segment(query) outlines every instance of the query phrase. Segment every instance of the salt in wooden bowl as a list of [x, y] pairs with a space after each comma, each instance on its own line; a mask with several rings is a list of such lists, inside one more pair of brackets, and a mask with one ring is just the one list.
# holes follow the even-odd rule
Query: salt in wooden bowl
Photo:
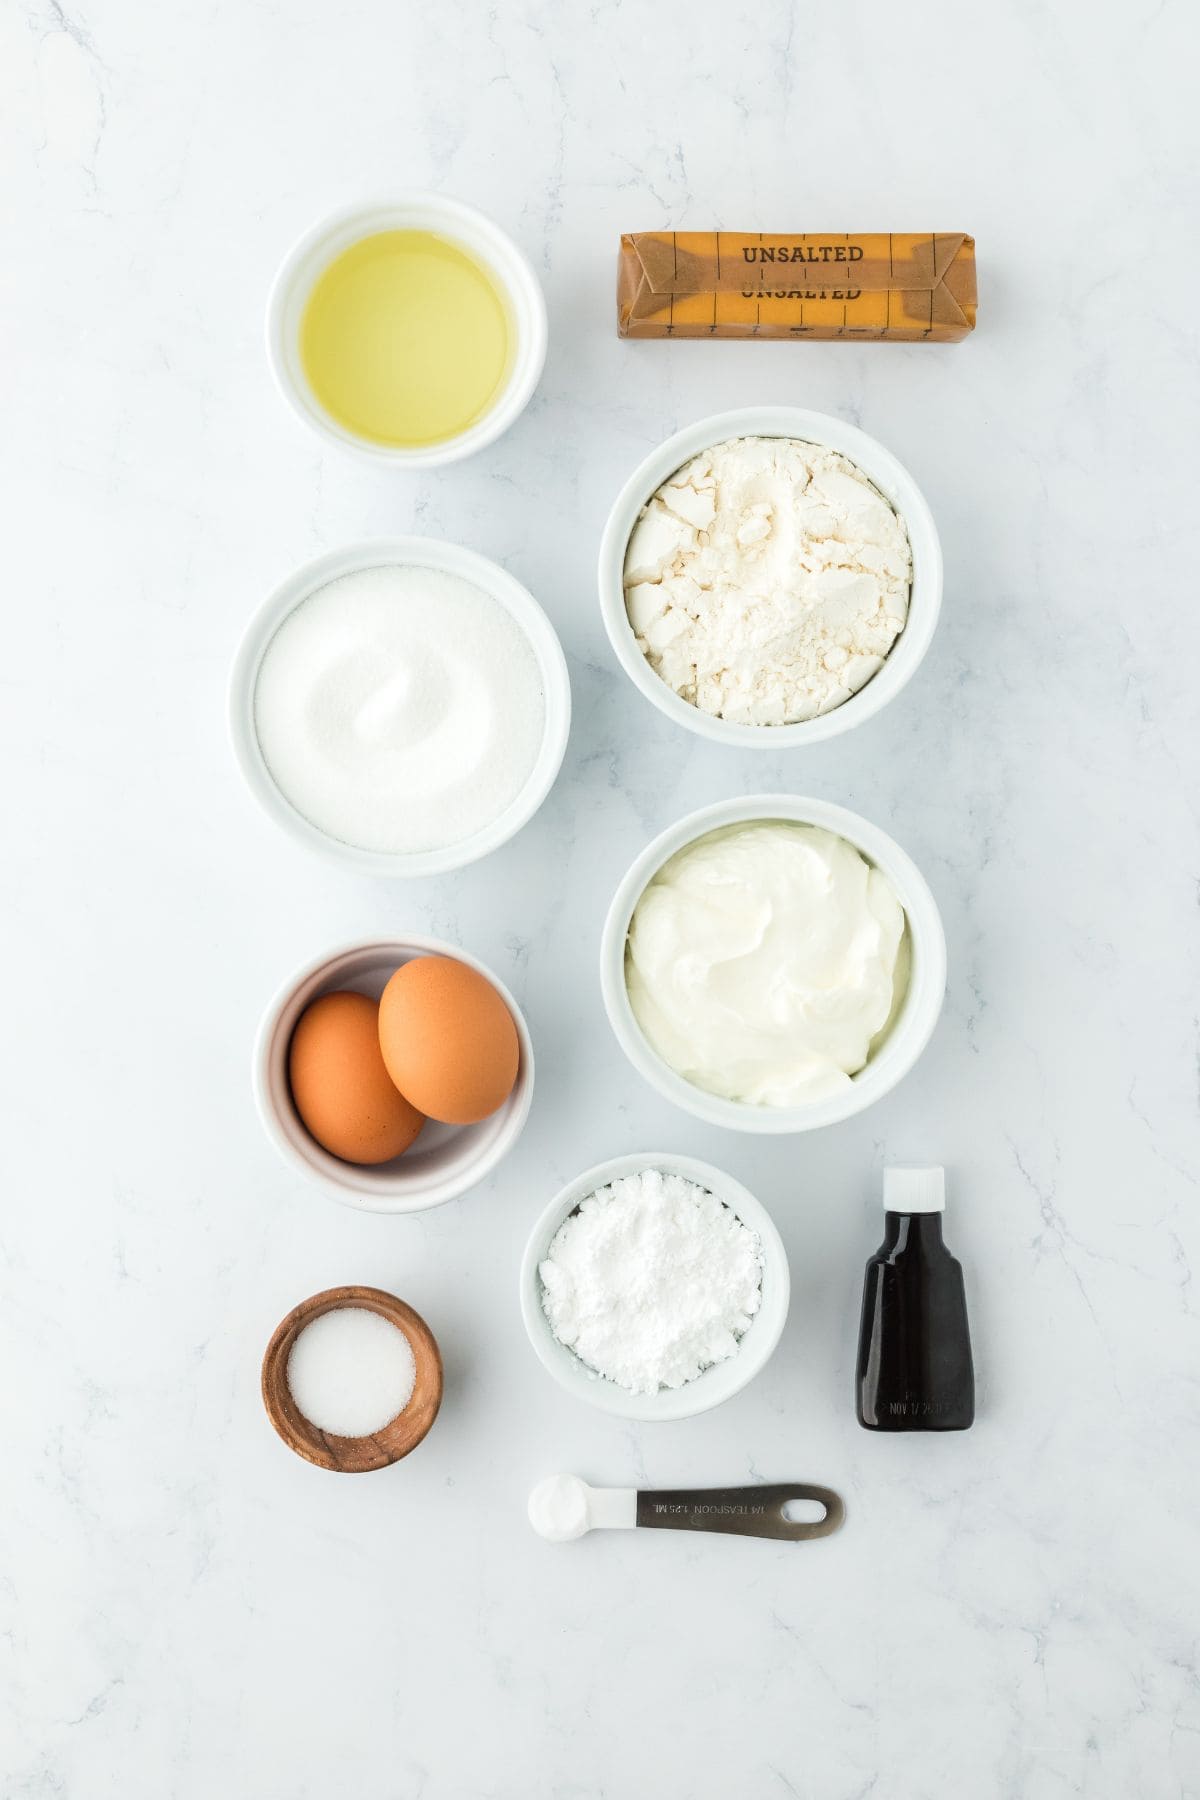
[[[381, 1289], [359, 1286], [344, 1286], [327, 1290], [301, 1302], [278, 1325], [269, 1342], [262, 1366], [262, 1395], [267, 1414], [278, 1435], [295, 1453], [320, 1468], [353, 1474], [387, 1467], [408, 1455], [425, 1437], [438, 1414], [443, 1392], [443, 1368], [438, 1345], [425, 1321], [405, 1302]], [[299, 1410], [288, 1383], [288, 1362], [294, 1342], [302, 1330], [321, 1314], [344, 1308], [359, 1308], [374, 1312], [404, 1332], [414, 1357], [415, 1379], [411, 1395], [403, 1410], [378, 1433], [359, 1437], [340, 1436], [320, 1429]]]

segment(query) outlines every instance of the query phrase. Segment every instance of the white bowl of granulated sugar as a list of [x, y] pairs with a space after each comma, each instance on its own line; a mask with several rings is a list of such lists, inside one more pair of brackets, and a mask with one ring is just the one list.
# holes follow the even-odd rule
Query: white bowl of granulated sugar
[[268, 598], [251, 621], [236, 657], [230, 682], [229, 717], [234, 751], [249, 788], [265, 811], [296, 839], [367, 876], [412, 877], [439, 875], [478, 860], [508, 840], [532, 818], [558, 776], [570, 728], [570, 689], [565, 658], [550, 621], [529, 592], [501, 566], [457, 545], [418, 536], [352, 543], [300, 568]]
[[[732, 1177], [702, 1161], [666, 1152], [620, 1156], [589, 1169], [560, 1191], [541, 1214], [526, 1246], [520, 1276], [521, 1308], [530, 1343], [550, 1375], [578, 1398], [611, 1414], [644, 1421], [681, 1419], [709, 1410], [742, 1389], [766, 1364], [779, 1341], [788, 1311], [790, 1284], [786, 1253], [776, 1227], [759, 1201]], [[678, 1277], [683, 1260], [692, 1272], [687, 1282]]]

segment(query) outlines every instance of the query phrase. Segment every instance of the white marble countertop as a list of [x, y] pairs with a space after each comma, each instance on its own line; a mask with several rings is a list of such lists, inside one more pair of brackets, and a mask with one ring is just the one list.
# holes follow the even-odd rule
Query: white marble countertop
[[[1195, 1578], [1198, 1557], [1195, 817], [1185, 789], [1198, 647], [1189, 536], [1195, 532], [1195, 14], [1180, 0], [998, 7], [846, 5], [417, 5], [19, 0], [0, 20], [8, 629], [1, 710], [7, 827], [0, 1778], [12, 1800], [331, 1800], [853, 1799], [1156, 1799], [1200, 1791]], [[619, 674], [598, 621], [593, 558], [607, 506], [635, 459], [680, 423], [751, 400], [790, 400], [860, 422], [910, 465], [940, 522], [948, 571], [942, 627], [919, 677], [881, 718], [806, 754], [729, 753], [671, 729]], [[613, 885], [639, 846], [683, 811], [756, 785], [845, 801], [891, 830], [928, 874], [948, 924], [951, 975], [945, 1018], [917, 1071], [870, 1114], [802, 1140], [758, 1141], [695, 1125], [637, 1082], [608, 1032], [595, 979], [598, 930]], [[568, 650], [577, 714], [562, 779], [532, 826], [484, 866], [411, 887], [358, 881], [285, 841], [244, 795], [224, 737], [225, 672], [250, 609], [297, 562], [355, 536], [411, 530], [458, 539], [501, 560], [543, 600]], [[427, 1216], [386, 1220], [335, 1207], [277, 1162], [252, 1111], [247, 1060], [259, 1010], [288, 970], [329, 944], [391, 927], [443, 934], [491, 961], [526, 1006], [541, 1060], [533, 1116], [519, 1148], [484, 1189]], [[542, 389], [516, 430], [467, 465], [411, 480], [324, 453], [273, 394], [261, 343], [264, 294], [291, 238], [336, 203], [408, 184], [435, 186], [486, 208], [527, 248], [546, 284], [552, 344]], [[735, 1171], [774, 1212], [793, 1262], [793, 1315], [770, 1368], [726, 1407], [680, 1425], [633, 1429], [572, 1403], [532, 1357], [515, 1304], [516, 1261], [532, 1216], [561, 1181], [601, 1157], [653, 1146], [693, 1152]], [[619, 343], [611, 299], [617, 232], [666, 224], [971, 229], [979, 240], [981, 328], [961, 347]], [[289, 1455], [263, 1418], [257, 1366], [275, 1321], [304, 1294], [346, 1279], [394, 1288], [428, 1316], [446, 1352], [447, 1402], [432, 1437], [408, 1463], [364, 1481], [322, 1475]], [[862, 1264], [879, 1239], [883, 1160], [944, 1161], [953, 1187], [947, 1235], [967, 1266], [981, 1399], [967, 1435], [881, 1439], [855, 1425], [850, 1388]], [[612, 1533], [560, 1548], [535, 1540], [523, 1512], [532, 1481], [559, 1467], [611, 1484], [817, 1479], [846, 1494], [845, 1531], [807, 1547]]]

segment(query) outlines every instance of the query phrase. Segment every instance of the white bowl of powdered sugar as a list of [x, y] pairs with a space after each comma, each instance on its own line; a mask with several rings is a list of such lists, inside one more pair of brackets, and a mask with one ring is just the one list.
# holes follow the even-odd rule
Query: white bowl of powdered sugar
[[943, 559], [928, 506], [908, 471], [881, 443], [834, 417], [786, 405], [742, 409], [704, 419], [671, 437], [639, 465], [617, 498], [603, 535], [599, 560], [599, 590], [603, 620], [618, 661], [642, 693], [668, 717], [698, 734], [728, 744], [774, 749], [813, 743], [840, 733], [879, 712], [911, 679], [931, 641], [940, 607]]
[[537, 1221], [523, 1256], [520, 1281], [521, 1311], [532, 1346], [548, 1371], [568, 1392], [608, 1413], [639, 1420], [676, 1420], [711, 1409], [741, 1389], [764, 1367], [779, 1341], [787, 1315], [790, 1287], [786, 1252], [766, 1210], [739, 1182], [704, 1162], [663, 1152], [620, 1156], [586, 1171], [554, 1197]]
[[235, 661], [230, 690], [230, 724], [235, 751], [249, 787], [266, 811], [293, 836], [368, 875], [433, 876], [478, 860], [509, 839], [532, 817], [557, 777], [570, 729], [570, 688], [563, 651], [546, 615], [523, 586], [495, 563], [453, 544], [415, 536], [352, 544], [304, 566], [271, 595], [252, 620]]

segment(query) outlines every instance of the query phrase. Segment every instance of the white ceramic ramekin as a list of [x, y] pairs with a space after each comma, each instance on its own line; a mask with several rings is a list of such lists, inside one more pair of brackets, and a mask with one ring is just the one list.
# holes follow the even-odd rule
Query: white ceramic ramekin
[[[234, 660], [229, 689], [229, 722], [234, 751], [249, 788], [266, 812], [297, 839], [366, 875], [389, 877], [417, 877], [444, 873], [481, 859], [513, 836], [538, 810], [558, 775], [569, 735], [571, 707], [569, 676], [561, 645], [546, 615], [525, 588], [497, 564], [467, 549], [442, 541], [414, 536], [364, 541], [329, 553], [300, 568], [276, 589], [253, 616]], [[301, 815], [274, 782], [263, 756], [255, 730], [254, 707], [259, 667], [267, 647], [286, 617], [314, 592], [342, 576], [381, 565], [426, 567], [455, 575], [479, 587], [506, 608], [525, 633], [537, 658], [545, 700], [545, 724], [541, 750], [525, 785], [507, 809], [482, 830], [454, 845], [420, 852], [390, 853], [361, 848], [333, 837]]]
[[[270, 364], [281, 394], [304, 423], [329, 442], [373, 461], [416, 470], [439, 466], [470, 455], [498, 438], [524, 410], [540, 379], [547, 349], [547, 317], [542, 289], [526, 256], [498, 226], [474, 208], [433, 193], [411, 191], [389, 200], [350, 206], [322, 220], [299, 239], [283, 262], [270, 295], [267, 314], [267, 342]], [[515, 344], [509, 378], [494, 404], [469, 429], [443, 442], [412, 448], [372, 443], [342, 428], [318, 402], [304, 374], [299, 351], [299, 331], [304, 308], [317, 278], [333, 259], [362, 238], [387, 230], [427, 230], [459, 245], [487, 267], [507, 298]]]
[[[610, 1414], [642, 1421], [682, 1419], [711, 1409], [741, 1390], [763, 1368], [777, 1346], [787, 1318], [791, 1281], [785, 1249], [776, 1227], [765, 1209], [744, 1186], [722, 1171], [693, 1158], [660, 1152], [615, 1157], [586, 1171], [560, 1191], [542, 1212], [527, 1242], [520, 1271], [520, 1302], [526, 1330], [533, 1348], [553, 1378], [580, 1399]], [[555, 1338], [542, 1306], [539, 1267], [557, 1230], [586, 1196], [616, 1179], [650, 1169], [676, 1174], [709, 1190], [760, 1236], [764, 1261], [761, 1304], [735, 1355], [713, 1366], [679, 1389], [662, 1389], [652, 1395], [636, 1395], [595, 1374]]]
[[[252, 1077], [256, 1105], [266, 1132], [284, 1160], [342, 1203], [373, 1213], [420, 1212], [451, 1200], [481, 1182], [518, 1140], [529, 1112], [534, 1084], [534, 1059], [529, 1029], [511, 993], [482, 962], [456, 946], [416, 935], [401, 939], [381, 938], [352, 943], [316, 959], [286, 981], [265, 1012], [254, 1049]], [[521, 1047], [517, 1082], [503, 1106], [488, 1119], [471, 1126], [451, 1126], [427, 1120], [410, 1151], [387, 1165], [360, 1166], [344, 1162], [323, 1150], [307, 1132], [293, 1104], [288, 1076], [288, 1051], [297, 1021], [309, 1003], [322, 994], [347, 988], [379, 997], [392, 973], [404, 963], [424, 955], [446, 956], [468, 965], [486, 978], [505, 1001], [514, 1019]]]
[[[865, 1110], [889, 1091], [911, 1070], [929, 1041], [942, 1009], [946, 977], [946, 947], [942, 923], [933, 895], [912, 860], [886, 833], [851, 811], [828, 802], [788, 795], [762, 794], [718, 803], [692, 813], [664, 831], [636, 858], [617, 889], [602, 932], [600, 970], [603, 1000], [616, 1037], [633, 1066], [665, 1097], [707, 1123], [758, 1134], [796, 1133], [836, 1123]], [[804, 1107], [778, 1108], [735, 1101], [707, 1093], [672, 1070], [649, 1044], [634, 1016], [626, 986], [626, 942], [631, 915], [650, 880], [669, 858], [689, 844], [723, 826], [758, 820], [790, 820], [819, 826], [846, 839], [888, 878], [907, 916], [911, 970], [905, 998], [886, 1038], [844, 1091]]]
[[[674, 435], [644, 459], [623, 487], [611, 511], [602, 537], [599, 559], [599, 597], [604, 624], [619, 663], [636, 686], [664, 715], [702, 736], [727, 745], [775, 750], [815, 743], [842, 733], [880, 711], [908, 683], [927, 651], [937, 622], [942, 594], [942, 554], [932, 515], [916, 483], [892, 453], [864, 432], [829, 415], [790, 406], [758, 406], [708, 417]], [[914, 562], [907, 623], [881, 668], [864, 687], [832, 711], [809, 720], [775, 727], [732, 723], [710, 715], [681, 698], [653, 669], [639, 648], [626, 611], [623, 581], [626, 548], [641, 510], [667, 478], [698, 453], [718, 443], [740, 436], [788, 437], [826, 445], [853, 460], [892, 504], [907, 526]]]

